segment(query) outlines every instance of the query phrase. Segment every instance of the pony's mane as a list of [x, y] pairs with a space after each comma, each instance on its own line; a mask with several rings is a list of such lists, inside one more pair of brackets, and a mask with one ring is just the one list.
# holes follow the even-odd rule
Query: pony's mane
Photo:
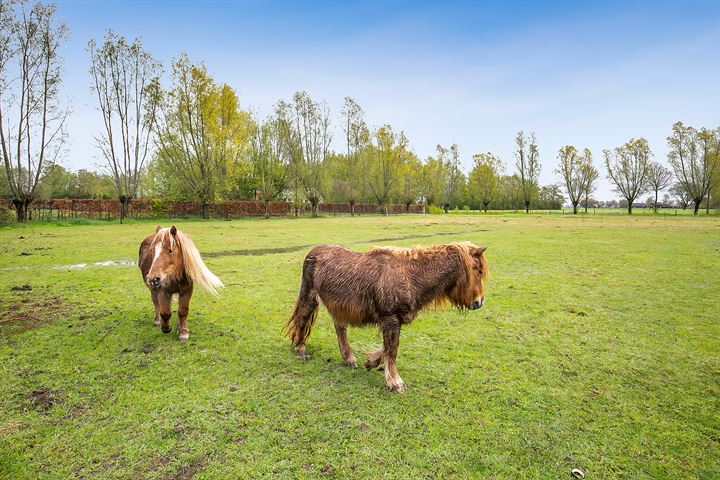
[[[455, 242], [447, 244], [441, 244], [407, 247], [381, 246], [371, 248], [370, 252], [391, 254], [397, 257], [407, 259], [413, 259], [426, 254], [431, 254], [441, 252], [445, 252], [455, 247], [460, 254], [468, 273], [470, 273], [473, 267], [473, 261], [470, 252], [470, 248], [480, 248], [468, 241], [461, 242]], [[483, 281], [487, 280], [488, 276], [488, 267], [484, 252], [480, 257]]]
[[[198, 250], [189, 236], [178, 230], [175, 235], [171, 235], [170, 228], [162, 228], [156, 234], [154, 242], [167, 240], [173, 249], [177, 245], [180, 249], [183, 261], [183, 269], [185, 274], [195, 283], [199, 284], [210, 293], [217, 297], [219, 289], [225, 287], [220, 279], [207, 268]], [[176, 273], [177, 276], [182, 275], [182, 271]]]
[[[376, 253], [382, 253], [389, 254], [404, 260], [412, 260], [423, 256], [454, 251], [458, 253], [463, 267], [467, 277], [467, 284], [470, 285], [473, 281], [474, 260], [470, 250], [480, 248], [470, 242], [464, 241], [445, 244], [440, 244], [423, 246], [403, 247], [386, 246], [374, 247], [369, 252]], [[488, 278], [488, 265], [483, 251], [479, 258], [481, 269], [481, 280], [483, 287]], [[451, 300], [446, 296], [442, 296], [435, 299], [432, 303], [432, 307], [442, 307]]]

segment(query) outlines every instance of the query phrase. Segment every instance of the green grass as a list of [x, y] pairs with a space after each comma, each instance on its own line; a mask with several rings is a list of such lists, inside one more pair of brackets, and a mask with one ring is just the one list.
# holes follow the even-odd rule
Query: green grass
[[[587, 478], [719, 478], [720, 469], [720, 217], [521, 215], [497, 216], [432, 216], [419, 216], [178, 222], [178, 227], [191, 234], [202, 252], [225, 252], [206, 261], [228, 286], [218, 301], [199, 291], [191, 301], [189, 343], [178, 343], [175, 332], [165, 335], [152, 325], [152, 304], [136, 266], [93, 266], [92, 262], [135, 259], [140, 240], [155, 230], [153, 223], [75, 225], [65, 228], [40, 223], [0, 230], [0, 435], [0, 478], [356, 478], [569, 478], [572, 467], [584, 469]], [[467, 240], [488, 246], [491, 280], [483, 309], [462, 315], [452, 310], [428, 310], [402, 332], [398, 369], [409, 390], [402, 396], [384, 390], [382, 372], [348, 369], [341, 360], [331, 322], [324, 310], [309, 341], [310, 361], [299, 360], [280, 333], [297, 294], [302, 259], [311, 244], [339, 242], [362, 251], [376, 244], [412, 245]], [[359, 358], [382, 342], [375, 329], [350, 330], [350, 340]], [[268, 248], [288, 248], [286, 253], [241, 254]], [[27, 283], [33, 291], [10, 291]], [[78, 270], [68, 265], [91, 264]]]

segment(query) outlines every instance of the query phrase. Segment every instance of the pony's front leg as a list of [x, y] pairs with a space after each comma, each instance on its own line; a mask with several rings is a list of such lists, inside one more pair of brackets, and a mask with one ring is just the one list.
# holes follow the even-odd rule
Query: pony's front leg
[[396, 366], [396, 360], [399, 347], [400, 323], [396, 316], [382, 318], [380, 327], [383, 335], [384, 346], [383, 344], [384, 353], [383, 357], [385, 365], [385, 385], [392, 391], [399, 393], [403, 393], [406, 387], [405, 384], [398, 374]]
[[170, 320], [172, 313], [172, 302], [171, 295], [161, 291], [157, 293], [156, 319], [159, 315], [160, 321], [160, 325], [162, 333], [168, 333], [171, 331]]
[[190, 300], [193, 292], [191, 288], [186, 291], [181, 292], [179, 296], [178, 317], [178, 321], [179, 341], [187, 341], [189, 337], [189, 330], [187, 324], [187, 316], [188, 316]]
[[151, 297], [153, 302], [154, 308], [154, 326], [160, 327], [161, 323], [159, 303], [158, 296], [158, 291], [152, 288], [151, 293]]

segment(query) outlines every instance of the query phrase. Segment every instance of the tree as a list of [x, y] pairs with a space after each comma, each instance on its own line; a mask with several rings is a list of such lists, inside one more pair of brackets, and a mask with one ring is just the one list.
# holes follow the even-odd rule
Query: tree
[[68, 31], [65, 25], [56, 18], [56, 6], [37, 2], [28, 7], [28, 3], [0, 0], [0, 149], [13, 205], [20, 223], [26, 220], [28, 206], [35, 197], [39, 183], [57, 161], [65, 141], [65, 121], [69, 111], [60, 103], [60, 86], [62, 78], [62, 59], [59, 55], [62, 43], [67, 39]]
[[446, 214], [451, 204], [457, 204], [463, 181], [463, 174], [460, 168], [459, 152], [457, 144], [453, 144], [448, 150], [440, 145], [437, 144], [438, 158], [441, 158], [445, 166], [445, 182], [443, 190], [443, 201], [442, 206]]
[[436, 158], [429, 156], [423, 165], [422, 174], [422, 182], [421, 195], [425, 204], [429, 207], [435, 204], [442, 196], [447, 174], [446, 170], [446, 166], [441, 158]]
[[647, 190], [647, 182], [649, 173], [651, 153], [647, 141], [643, 138], [638, 139], [632, 139], [625, 144], [612, 150], [603, 150], [608, 175], [608, 179], [615, 185], [615, 190], [626, 199], [627, 203], [628, 214], [632, 214], [632, 205], [636, 198]]
[[573, 208], [573, 213], [577, 215], [577, 207], [580, 202], [580, 198], [583, 194], [585, 185], [585, 180], [584, 176], [587, 171], [584, 167], [583, 158], [578, 153], [577, 149], [571, 145], [566, 145], [558, 151], [558, 159], [560, 162], [555, 172], [561, 176], [565, 184], [565, 188]]
[[259, 199], [264, 202], [265, 210], [265, 219], [269, 218], [269, 202], [277, 198], [278, 194], [284, 189], [286, 177], [286, 165], [279, 122], [274, 118], [270, 118], [264, 123], [256, 126], [251, 145], [251, 159], [253, 170], [253, 183]]
[[92, 39], [87, 46], [91, 57], [92, 90], [96, 94], [104, 128], [104, 132], [94, 138], [111, 172], [116, 193], [122, 205], [120, 218], [121, 224], [128, 211], [130, 201], [137, 196], [140, 179], [148, 153], [155, 123], [155, 118], [160, 98], [159, 76], [161, 72], [161, 64], [144, 49], [140, 39], [135, 39], [131, 44], [123, 37], [108, 29], [102, 46], [98, 48], [96, 41]]
[[593, 164], [591, 151], [586, 148], [583, 153], [582, 162], [583, 164], [581, 168], [582, 186], [585, 201], [584, 202], [584, 210], [587, 214], [589, 203], [589, 197], [597, 189], [597, 181], [599, 180], [600, 174]]
[[673, 133], [667, 139], [669, 149], [668, 158], [680, 185], [687, 193], [694, 204], [694, 215], [697, 215], [701, 202], [709, 192], [718, 168], [718, 161], [720, 138], [720, 129], [710, 130], [703, 128], [699, 131], [690, 126], [686, 127], [680, 122], [673, 124]]
[[504, 169], [503, 163], [499, 158], [488, 152], [473, 155], [474, 166], [469, 175], [469, 193], [471, 200], [479, 202], [482, 206], [485, 212], [487, 212], [489, 204], [494, 201], [499, 189], [500, 181], [500, 176]]
[[562, 206], [565, 200], [565, 199], [562, 193], [562, 189], [561, 185], [557, 183], [554, 183], [549, 185], [539, 188], [537, 202], [538, 208], [552, 210], [559, 210]]
[[407, 139], [404, 132], [395, 133], [390, 125], [385, 125], [375, 130], [373, 137], [375, 141], [369, 155], [365, 156], [365, 170], [368, 183], [368, 188], [378, 205], [379, 209], [387, 214], [387, 204], [391, 195], [395, 193], [398, 186], [401, 167], [409, 156]]
[[405, 205], [406, 213], [409, 213], [411, 204], [415, 204], [422, 197], [423, 181], [423, 165], [416, 155], [409, 153], [407, 160], [400, 166], [400, 175], [399, 173], [400, 184], [398, 196], [401, 203]]
[[312, 210], [312, 216], [317, 218], [317, 207], [322, 199], [326, 181], [325, 160], [328, 154], [331, 139], [329, 110], [325, 104], [315, 103], [305, 91], [295, 93], [293, 98], [292, 111], [288, 112], [291, 116], [291, 120], [286, 124], [290, 127], [285, 133], [286, 141], [292, 158], [296, 177], [303, 191], [305, 198], [310, 202]]
[[517, 149], [515, 153], [516, 159], [516, 166], [520, 180], [524, 204], [526, 213], [529, 213], [531, 201], [536, 194], [538, 189], [538, 182], [540, 170], [539, 153], [534, 132], [531, 135], [529, 141], [521, 130], [516, 137], [516, 143]]
[[663, 190], [668, 187], [669, 187], [672, 181], [672, 173], [658, 162], [652, 162], [650, 165], [648, 177], [648, 186], [654, 193], [654, 199], [653, 208], [657, 213], [658, 197], [659, 191]]
[[344, 181], [347, 187], [347, 200], [350, 205], [350, 212], [353, 217], [355, 204], [362, 195], [363, 184], [362, 179], [363, 174], [362, 170], [363, 160], [360, 156], [365, 153], [370, 140], [369, 130], [363, 118], [364, 113], [361, 107], [350, 97], [345, 97], [345, 101], [341, 111], [343, 129], [345, 136], [347, 151], [341, 162], [340, 179]]
[[679, 183], [674, 183], [670, 189], [670, 193], [673, 197], [678, 205], [684, 210], [689, 206], [692, 201], [692, 199], [686, 189]]
[[193, 65], [184, 54], [172, 64], [173, 89], [164, 94], [156, 118], [157, 141], [158, 145], [156, 160], [163, 165], [158, 167], [165, 177], [170, 173], [176, 177], [170, 180], [200, 204], [203, 218], [209, 218], [209, 205], [217, 200], [225, 185], [227, 170], [248, 156], [249, 138], [252, 123], [248, 114], [240, 109], [236, 93], [227, 85], [218, 85], [208, 73], [204, 65]]

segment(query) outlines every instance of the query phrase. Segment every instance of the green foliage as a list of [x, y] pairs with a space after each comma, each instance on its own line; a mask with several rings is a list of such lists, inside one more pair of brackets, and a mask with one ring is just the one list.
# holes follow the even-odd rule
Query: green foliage
[[238, 187], [251, 172], [251, 166], [248, 161], [251, 135], [254, 128], [252, 120], [248, 113], [240, 109], [239, 100], [234, 90], [225, 84], [217, 84], [202, 64], [192, 64], [185, 54], [173, 63], [173, 86], [165, 95], [158, 121], [158, 132], [159, 148], [154, 157], [151, 177], [156, 180], [155, 188], [165, 192], [167, 196], [178, 196], [197, 201], [204, 206], [219, 200], [228, 192], [237, 192]]
[[[720, 469], [720, 446], [713, 439], [719, 430], [717, 373], [720, 369], [720, 324], [715, 320], [720, 282], [716, 242], [720, 218], [541, 215], [487, 215], [481, 219], [460, 215], [328, 218], [318, 222], [303, 220], [183, 222], [177, 226], [192, 236], [210, 268], [228, 285], [218, 300], [197, 289], [189, 309], [190, 342], [179, 343], [175, 332], [165, 335], [152, 325], [152, 302], [136, 266], [96, 266], [93, 262], [136, 259], [139, 240], [154, 231], [157, 221], [114, 225], [98, 222], [61, 228], [33, 224], [0, 231], [0, 266], [22, 267], [0, 275], [0, 477], [9, 479], [102, 478], [188, 478], [191, 472], [198, 478], [436, 478], [568, 479], [572, 468], [583, 468], [587, 478], [714, 478]], [[398, 368], [409, 389], [405, 395], [392, 394], [383, 388], [383, 372], [346, 368], [341, 359], [332, 322], [323, 308], [308, 343], [309, 359], [299, 360], [280, 333], [296, 298], [306, 245], [338, 242], [364, 252], [379, 242], [401, 246], [465, 240], [488, 246], [490, 280], [483, 309], [459, 315], [453, 308], [428, 309], [402, 331]], [[347, 336], [359, 359], [383, 343], [376, 329], [350, 329]], [[690, 286], [696, 294], [666, 298], [657, 285]], [[261, 256], [265, 248], [288, 250]], [[30, 284], [29, 293], [10, 288]], [[52, 268], [84, 263], [86, 268]]]
[[0, 205], [0, 227], [4, 227], [12, 225], [16, 223], [16, 216], [15, 212], [9, 209], [2, 205]]

